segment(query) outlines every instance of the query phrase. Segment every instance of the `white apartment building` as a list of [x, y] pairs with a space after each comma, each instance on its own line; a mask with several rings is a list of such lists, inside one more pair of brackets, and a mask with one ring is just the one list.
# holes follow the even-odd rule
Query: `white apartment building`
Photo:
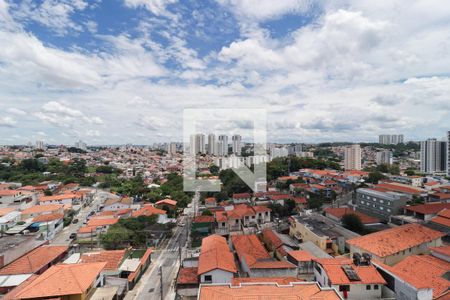
[[190, 154], [193, 155], [199, 154], [204, 154], [206, 153], [205, 142], [205, 135], [203, 134], [196, 134], [190, 136]]
[[345, 170], [361, 170], [361, 149], [359, 144], [357, 144], [346, 147], [344, 151], [344, 166]]
[[216, 155], [218, 154], [217, 147], [216, 137], [215, 134], [212, 133], [208, 135], [208, 140], [207, 153], [211, 155]]
[[447, 176], [450, 176], [450, 131], [448, 131], [447, 134]]
[[388, 145], [389, 144], [394, 144], [404, 143], [404, 135], [402, 134], [395, 135], [381, 134], [383, 135], [379, 135], [379, 143], [382, 144]]
[[233, 135], [232, 138], [232, 153], [236, 155], [240, 156], [241, 154], [242, 147], [241, 142], [242, 137], [239, 135]]
[[447, 143], [442, 141], [438, 141], [434, 138], [431, 138], [421, 142], [420, 161], [420, 168], [421, 172], [426, 173], [445, 173], [447, 168], [447, 162], [448, 150]]
[[270, 158], [271, 160], [278, 157], [287, 157], [289, 154], [288, 148], [284, 147], [279, 148], [275, 147], [271, 147], [270, 150]]
[[387, 164], [389, 165], [393, 163], [393, 155], [392, 151], [386, 150], [382, 150], [384, 151], [377, 152], [376, 155], [376, 162], [378, 165], [383, 164]]
[[226, 135], [219, 135], [218, 140], [217, 146], [218, 150], [218, 155], [221, 156], [227, 156], [228, 154], [228, 136]]

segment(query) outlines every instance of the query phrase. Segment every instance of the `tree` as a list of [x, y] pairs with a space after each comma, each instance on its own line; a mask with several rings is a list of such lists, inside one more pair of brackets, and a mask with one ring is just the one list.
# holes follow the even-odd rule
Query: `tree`
[[202, 212], [202, 216], [213, 216], [213, 213], [209, 210], [205, 210]]
[[45, 190], [44, 191], [44, 195], [47, 196], [52, 196], [53, 194], [51, 190], [47, 189]]
[[376, 172], [370, 172], [368, 178], [367, 177], [367, 182], [375, 184], [377, 184], [379, 180], [387, 178], [383, 174], [378, 171], [374, 171]]
[[125, 227], [120, 225], [115, 224], [111, 226], [110, 226], [107, 232], [107, 233], [100, 235], [100, 240], [105, 249], [111, 250], [115, 250], [120, 248], [121, 247], [126, 243], [132, 240], [133, 238], [133, 232]]
[[341, 221], [344, 227], [352, 231], [359, 233], [363, 233], [365, 229], [365, 228], [362, 222], [361, 221], [360, 217], [354, 214], [350, 213], [351, 214], [346, 214], [342, 216]]
[[218, 175], [220, 170], [220, 168], [219, 167], [215, 165], [211, 165], [209, 168], [210, 173], [214, 175]]

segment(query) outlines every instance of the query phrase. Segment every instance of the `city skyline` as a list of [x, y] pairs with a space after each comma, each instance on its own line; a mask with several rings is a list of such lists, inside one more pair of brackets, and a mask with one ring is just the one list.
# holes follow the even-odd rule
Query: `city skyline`
[[[450, 53], [441, 49], [448, 48], [449, 29], [445, 21], [450, 11], [450, 5], [437, 1], [408, 3], [400, 0], [377, 6], [371, 1], [340, 1], [335, 3], [300, 1], [211, 1], [199, 3], [192, 2], [127, 0], [119, 1], [84, 1], [48, 0], [15, 2], [0, 0], [0, 41], [9, 46], [0, 50], [0, 144], [24, 144], [42, 139], [51, 144], [70, 144], [80, 139], [91, 145], [120, 144], [144, 144], [182, 140], [182, 109], [199, 107], [224, 108], [266, 108], [268, 112], [268, 140], [276, 142], [376, 141], [377, 135], [402, 132], [411, 140], [424, 140], [430, 137], [441, 138], [450, 115], [448, 102]], [[235, 124], [235, 130], [247, 124]]]

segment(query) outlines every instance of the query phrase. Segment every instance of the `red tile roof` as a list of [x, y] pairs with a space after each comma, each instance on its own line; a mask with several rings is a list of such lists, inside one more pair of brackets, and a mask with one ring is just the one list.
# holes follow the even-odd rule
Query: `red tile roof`
[[62, 200], [68, 199], [79, 198], [79, 197], [77, 194], [73, 193], [66, 193], [64, 194], [48, 196], [43, 196], [39, 198], [39, 202], [57, 201]]
[[450, 257], [450, 245], [446, 245], [448, 246], [434, 247], [430, 248], [431, 251], [444, 255]]
[[407, 224], [359, 237], [348, 240], [347, 243], [376, 255], [379, 257], [386, 257], [415, 246], [438, 239], [444, 236], [445, 234], [428, 228], [418, 224]]
[[167, 211], [156, 208], [153, 206], [149, 204], [145, 205], [140, 209], [132, 213], [132, 217], [146, 216], [159, 215], [163, 215], [167, 213], [165, 212]]
[[450, 209], [445, 209], [441, 211], [438, 214], [430, 220], [430, 222], [435, 223], [442, 226], [450, 228]]
[[0, 208], [0, 217], [4, 216], [8, 214], [13, 211], [15, 211], [15, 209], [11, 208]]
[[64, 214], [58, 213], [52, 213], [50, 214], [46, 214], [37, 216], [33, 218], [32, 222], [38, 223], [41, 222], [48, 222], [56, 220], [63, 219], [64, 218]]
[[242, 199], [251, 198], [251, 195], [248, 193], [235, 193], [237, 194], [233, 194], [232, 197], [234, 199]]
[[201, 216], [196, 217], [193, 221], [193, 223], [213, 223], [214, 221], [214, 217], [212, 216], [203, 215]]
[[326, 208], [324, 211], [328, 214], [332, 215], [339, 219], [341, 219], [344, 215], [348, 214], [352, 214], [358, 216], [363, 224], [368, 224], [379, 223], [380, 221], [379, 219], [372, 217], [347, 207], [342, 207], [338, 208]]
[[341, 298], [334, 289], [321, 289], [317, 283], [294, 283], [288, 286], [284, 285], [280, 286], [276, 284], [267, 283], [261, 284], [256, 283], [254, 284], [249, 283], [241, 286], [219, 285], [203, 285], [200, 287], [198, 299], [201, 300], [234, 300], [253, 299], [276, 300], [282, 299], [291, 300], [297, 299], [326, 300], [339, 300]]
[[411, 206], [405, 206], [404, 208], [405, 210], [414, 212], [422, 214], [436, 214], [442, 210], [445, 209], [450, 209], [450, 203], [426, 203], [428, 204], [423, 204]]
[[215, 269], [219, 269], [234, 273], [238, 272], [237, 271], [233, 255], [230, 250], [228, 246], [227, 242], [225, 238], [218, 235], [212, 235], [202, 239], [201, 252], [199, 257], [198, 270], [198, 275], [211, 271]]
[[[333, 285], [364, 284], [386, 284], [384, 279], [373, 265], [354, 265], [351, 259], [322, 258], [324, 259], [315, 259], [324, 269], [329, 279]], [[342, 268], [344, 266], [350, 266], [356, 273], [361, 280], [355, 281], [350, 280]]]
[[22, 211], [22, 214], [29, 215], [27, 214], [32, 214], [48, 212], [52, 212], [57, 211], [63, 209], [63, 205], [61, 204], [50, 204], [48, 205], [36, 205]]
[[416, 188], [398, 185], [397, 184], [381, 183], [377, 185], [376, 184], [375, 188], [382, 189], [389, 191], [397, 192], [401, 193], [412, 194], [421, 194], [422, 192], [421, 190]]
[[297, 277], [243, 277], [239, 278], [232, 278], [231, 286], [239, 286], [243, 283], [247, 284], [248, 283], [276, 283], [280, 285], [290, 285], [291, 283], [298, 282], [304, 282], [304, 280], [296, 278]]
[[205, 199], [205, 203], [212, 204], [216, 203], [217, 202], [215, 198], [213, 197], [209, 197]]
[[118, 270], [118, 269], [125, 258], [126, 250], [103, 250], [103, 251], [83, 253], [80, 258], [80, 263], [85, 263], [104, 262], [106, 263], [105, 270]]
[[257, 236], [252, 234], [253, 235], [235, 235], [231, 236], [231, 240], [234, 248], [236, 250], [237, 254], [240, 260], [244, 257], [249, 267], [250, 267], [254, 264], [259, 260], [269, 259], [271, 258], [269, 254]]
[[164, 205], [175, 206], [177, 205], [177, 201], [170, 199], [164, 199], [159, 201], [158, 201], [154, 204], [157, 205]]
[[307, 262], [312, 260], [316, 257], [307, 251], [305, 250], [296, 250], [288, 252], [288, 256], [290, 256], [299, 262]]
[[418, 289], [429, 288], [433, 289], [433, 300], [446, 292], [449, 288], [449, 281], [443, 277], [450, 269], [450, 263], [432, 256], [430, 255], [413, 255], [407, 257], [395, 265], [391, 267], [383, 265], [383, 268], [385, 268]]
[[84, 293], [93, 284], [97, 277], [104, 268], [107, 263], [90, 263], [88, 264], [60, 264], [52, 266], [22, 290], [15, 296], [19, 299], [49, 298], [53, 298], [72, 295], [79, 295]]
[[43, 245], [24, 255], [14, 261], [1, 269], [0, 270], [0, 275], [30, 274], [37, 272], [56, 259], [68, 251], [68, 246], [57, 246]]
[[188, 267], [186, 268], [180, 268], [180, 269], [177, 280], [177, 284], [197, 284], [198, 282], [198, 268], [196, 267]]

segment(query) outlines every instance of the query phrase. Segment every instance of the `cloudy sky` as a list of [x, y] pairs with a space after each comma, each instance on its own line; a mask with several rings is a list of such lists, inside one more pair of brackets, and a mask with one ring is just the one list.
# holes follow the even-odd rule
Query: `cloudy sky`
[[[333, 1], [271, 0], [224, 0], [210, 1], [176, 0], [34, 0], [16, 1], [0, 0], [0, 144], [20, 144], [42, 140], [54, 144], [72, 144], [79, 138], [91, 144], [151, 143], [181, 140], [184, 108], [231, 109], [267, 109], [268, 140], [277, 142], [375, 141], [380, 133], [404, 133], [407, 139], [442, 138], [450, 127], [450, 2], [443, 0], [404, 1], [342, 0]], [[236, 132], [249, 122], [234, 122]]]

